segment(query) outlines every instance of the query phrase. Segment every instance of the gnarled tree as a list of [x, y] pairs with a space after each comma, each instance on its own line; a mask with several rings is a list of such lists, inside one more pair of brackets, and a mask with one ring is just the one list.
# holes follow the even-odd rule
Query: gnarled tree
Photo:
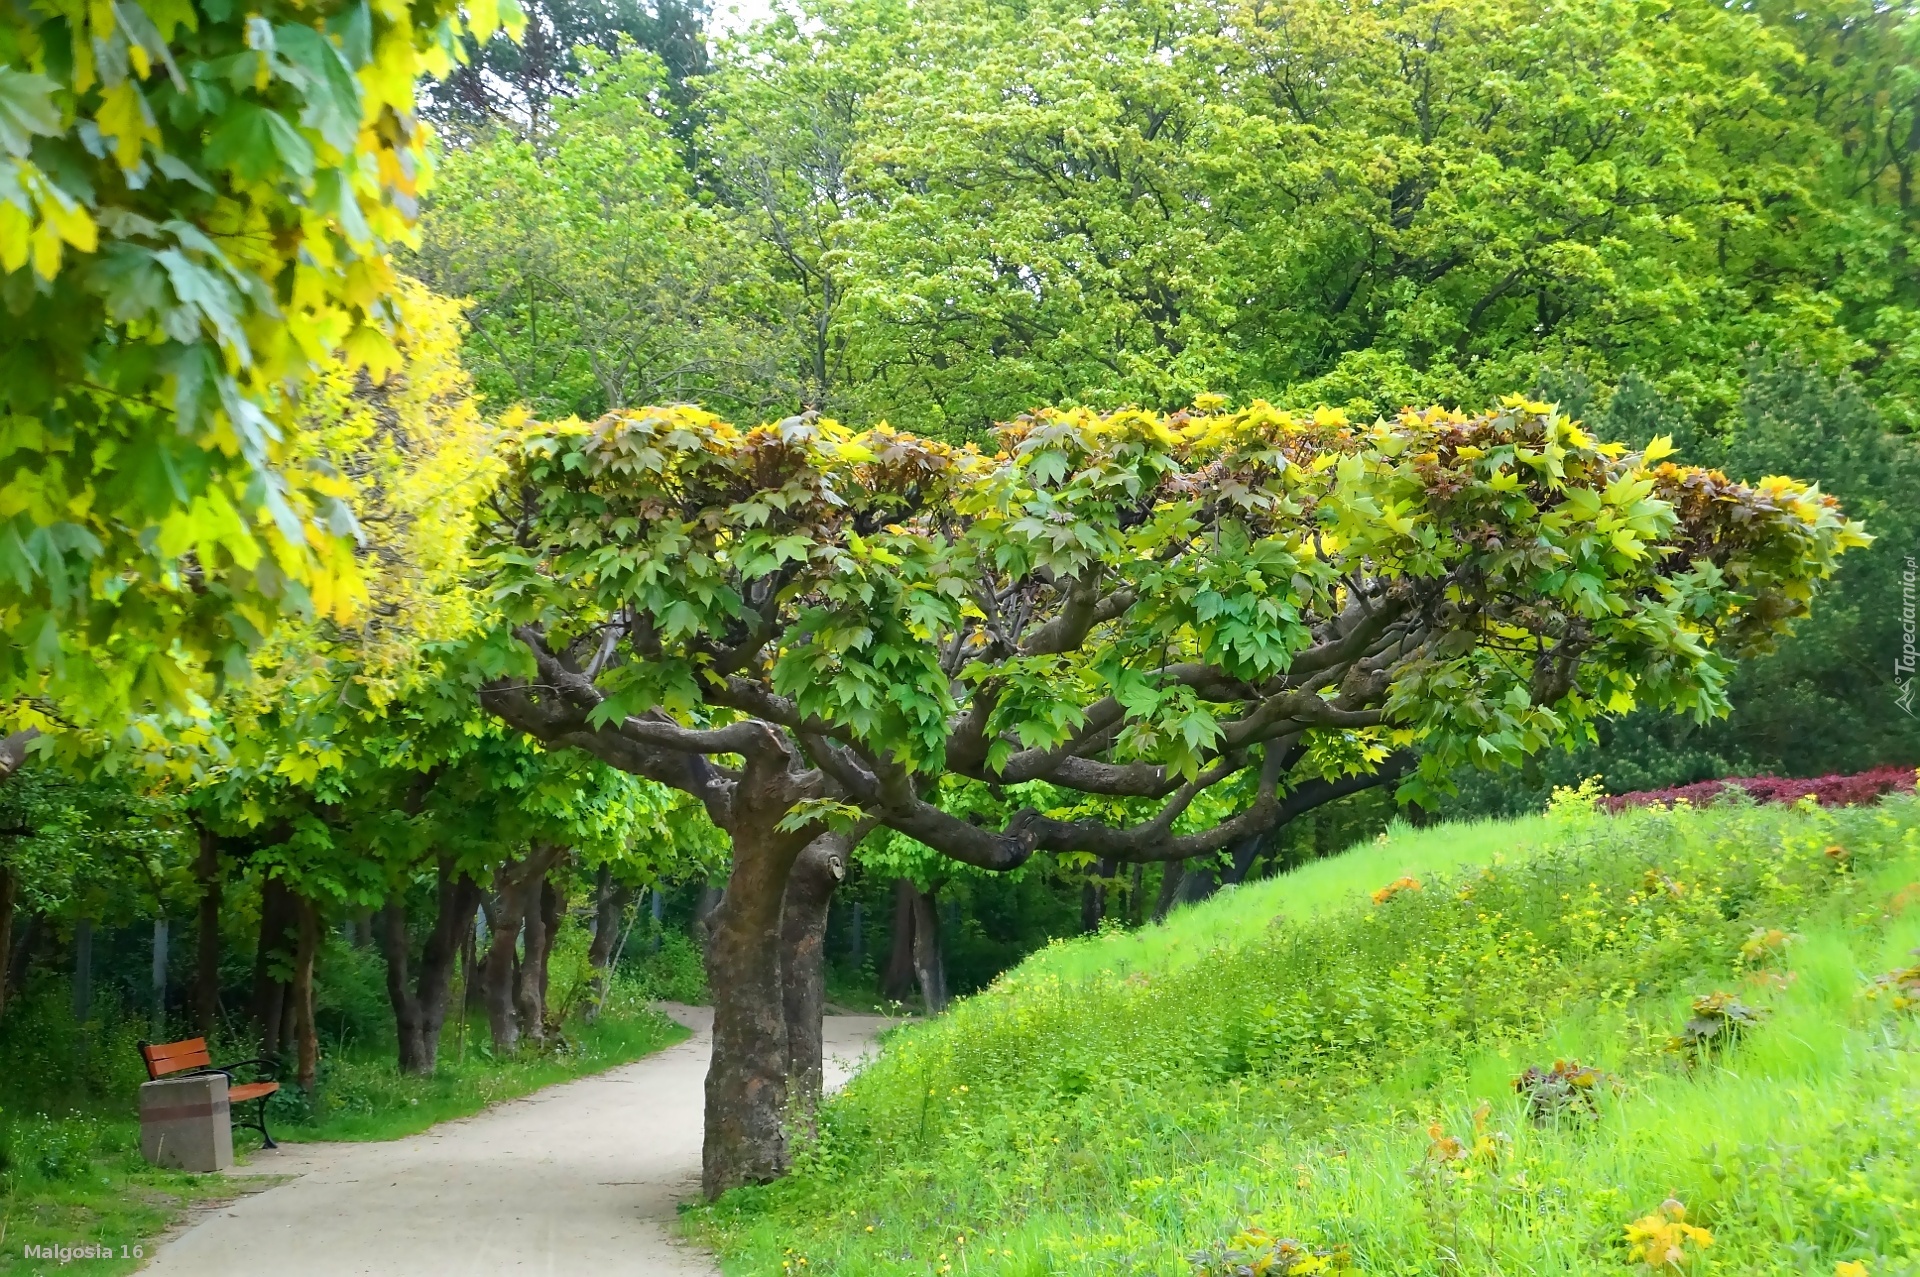
[[[998, 456], [877, 429], [858, 435], [809, 416], [743, 432], [693, 408], [648, 409], [536, 429], [525, 438], [491, 525], [494, 582], [515, 623], [483, 703], [527, 732], [692, 794], [732, 840], [733, 868], [707, 952], [716, 1013], [703, 1170], [708, 1194], [781, 1173], [790, 1043], [782, 1011], [781, 914], [793, 869], [815, 838], [871, 820], [976, 867], [1012, 868], [1041, 848], [1128, 862], [1183, 859], [1225, 848], [1407, 747], [1423, 755], [1411, 795], [1464, 759], [1494, 764], [1585, 735], [1595, 717], [1643, 702], [1704, 715], [1721, 711], [1729, 661], [1772, 641], [1860, 532], [1819, 492], [1782, 478], [1754, 487], [1598, 442], [1546, 405], [1515, 400], [1482, 415], [1416, 410], [1372, 425], [1206, 401], [1182, 413], [1044, 411], [1004, 427]], [[937, 783], [945, 775], [1035, 799], [997, 822], [955, 815]]]

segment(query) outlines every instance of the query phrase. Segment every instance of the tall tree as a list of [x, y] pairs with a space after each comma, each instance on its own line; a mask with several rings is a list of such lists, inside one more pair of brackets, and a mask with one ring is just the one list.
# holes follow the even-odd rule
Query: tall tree
[[517, 39], [490, 39], [482, 33], [469, 34], [464, 40], [465, 59], [442, 80], [427, 87], [423, 114], [460, 136], [504, 124], [532, 138], [544, 135], [558, 100], [576, 93], [590, 65], [589, 50], [616, 57], [634, 47], [654, 55], [665, 70], [664, 95], [676, 135], [684, 141], [692, 130], [693, 95], [689, 82], [709, 70], [705, 28], [708, 6], [699, 0], [654, 0], [650, 6], [637, 0], [531, 0], [522, 6], [527, 23]]

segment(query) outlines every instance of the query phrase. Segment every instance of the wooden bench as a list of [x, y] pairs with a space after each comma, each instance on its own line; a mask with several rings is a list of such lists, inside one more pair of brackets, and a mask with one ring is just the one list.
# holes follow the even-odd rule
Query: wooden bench
[[264, 1081], [236, 1084], [233, 1070], [250, 1067], [265, 1071], [273, 1067], [267, 1060], [255, 1059], [213, 1067], [205, 1038], [195, 1038], [172, 1043], [155, 1045], [140, 1041], [138, 1045], [151, 1081], [173, 1074], [196, 1075], [218, 1073], [227, 1076], [229, 1105], [235, 1107], [246, 1102], [257, 1101], [254, 1121], [236, 1124], [261, 1132], [265, 1148], [277, 1148], [267, 1129], [265, 1111], [268, 1098], [281, 1088], [277, 1081]]

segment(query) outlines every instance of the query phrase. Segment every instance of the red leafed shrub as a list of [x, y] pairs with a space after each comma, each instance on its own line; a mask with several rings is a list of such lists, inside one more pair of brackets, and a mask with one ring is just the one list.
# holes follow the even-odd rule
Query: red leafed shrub
[[1916, 782], [1915, 768], [1891, 765], [1848, 776], [1831, 775], [1805, 779], [1783, 778], [1768, 776], [1701, 781], [1687, 785], [1607, 797], [1601, 800], [1604, 809], [1616, 812], [1628, 807], [1685, 802], [1696, 806], [1707, 805], [1730, 787], [1742, 789], [1756, 802], [1789, 804], [1811, 795], [1821, 806], [1850, 806], [1870, 803], [1891, 792], [1915, 790]]

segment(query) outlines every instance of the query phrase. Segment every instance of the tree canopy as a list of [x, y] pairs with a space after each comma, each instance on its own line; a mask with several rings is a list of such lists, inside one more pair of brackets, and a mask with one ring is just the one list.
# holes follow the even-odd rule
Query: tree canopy
[[[1269, 827], [1349, 773], [1372, 773], [1397, 745], [1421, 750], [1420, 789], [1460, 761], [1490, 766], [1585, 737], [1596, 717], [1642, 704], [1704, 716], [1723, 710], [1730, 661], [1770, 646], [1847, 549], [1867, 539], [1828, 496], [1784, 477], [1752, 486], [1663, 460], [1664, 438], [1638, 453], [1596, 440], [1547, 405], [1518, 399], [1476, 416], [1432, 408], [1357, 427], [1336, 410], [1294, 415], [1261, 402], [1234, 412], [1212, 397], [1181, 413], [1046, 411], [1012, 422], [994, 456], [880, 428], [858, 434], [811, 415], [743, 432], [695, 408], [642, 409], [530, 431], [488, 536], [495, 580], [524, 651], [483, 694], [483, 703], [518, 727], [696, 796], [734, 843], [734, 873], [714, 944], [743, 964], [720, 1009], [778, 987], [777, 955], [753, 948], [804, 845], [839, 825], [875, 821], [965, 864], [1010, 869], [1041, 849], [1137, 861], [1191, 857]], [[1070, 818], [1023, 806], [996, 829], [943, 810], [934, 782], [946, 773], [994, 786], [1033, 781], [1134, 804]], [[769, 1172], [781, 1161], [777, 1136], [739, 1136], [754, 1102], [724, 1085], [710, 1089], [709, 1190]]]

